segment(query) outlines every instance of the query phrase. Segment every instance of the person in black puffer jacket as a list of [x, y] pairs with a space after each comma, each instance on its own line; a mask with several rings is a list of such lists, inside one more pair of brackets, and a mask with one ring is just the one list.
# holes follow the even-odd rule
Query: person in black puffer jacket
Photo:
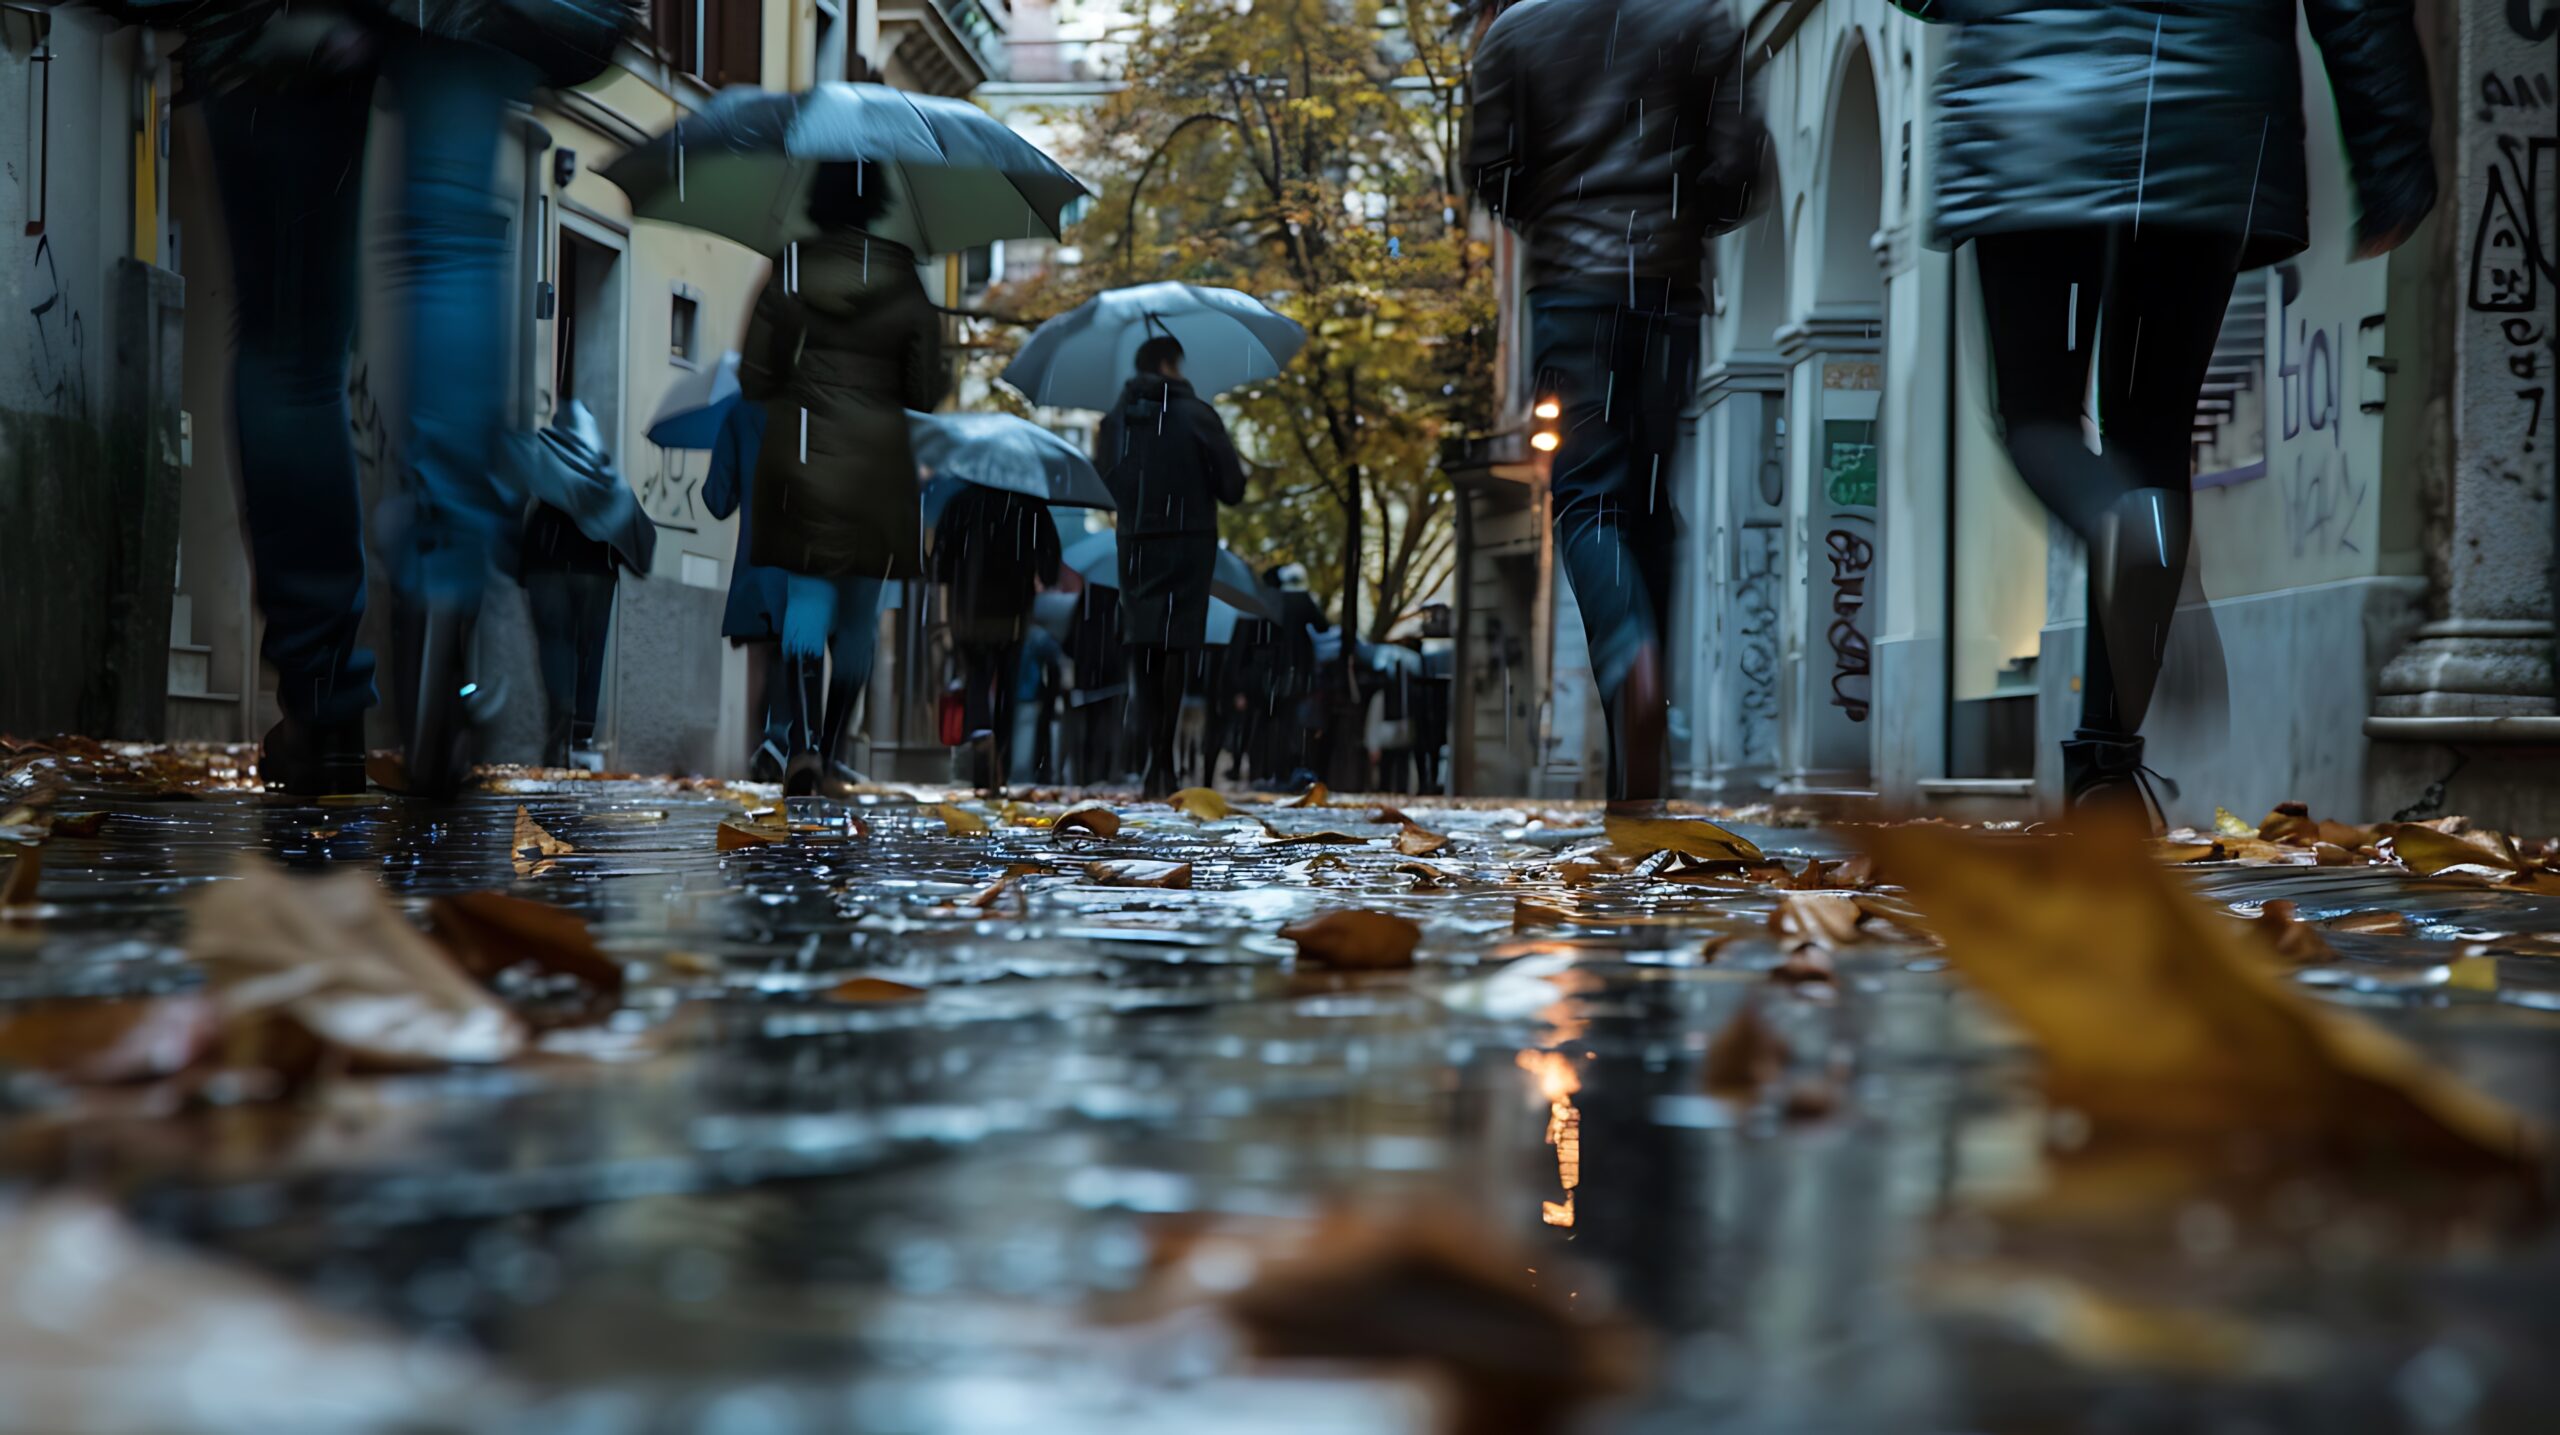
[[[2040, 499], [2090, 545], [2089, 616], [2080, 730], [2064, 744], [2066, 803], [2150, 818], [2140, 735], [2185, 573], [2191, 510], [2191, 433], [2197, 398], [2238, 272], [2297, 254], [2309, 244], [2304, 109], [2294, 37], [2298, 2], [2331, 78], [2359, 208], [2356, 253], [2376, 256], [2404, 240], [2436, 201], [2428, 81], [2407, 0], [1895, 0], [1920, 18], [1960, 24], [1936, 84], [1936, 244], [1975, 243], [2000, 421], [2013, 462]], [[2080, 420], [2094, 363], [2104, 452], [2091, 454]]]
[[1139, 728], [1145, 737], [1143, 787], [1149, 796], [1164, 796], [1177, 786], [1174, 754], [1186, 655], [1204, 645], [1211, 583], [1217, 556], [1217, 508], [1241, 502], [1246, 484], [1241, 464], [1221, 418], [1181, 375], [1182, 346], [1161, 334], [1139, 346], [1135, 372], [1100, 427], [1095, 458], [1116, 500], [1122, 633], [1130, 652]]

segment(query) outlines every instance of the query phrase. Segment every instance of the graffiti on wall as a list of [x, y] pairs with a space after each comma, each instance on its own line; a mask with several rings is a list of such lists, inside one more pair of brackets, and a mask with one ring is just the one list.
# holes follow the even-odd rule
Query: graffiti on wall
[[1775, 524], [1747, 525], [1740, 530], [1734, 605], [1737, 619], [1735, 649], [1739, 685], [1738, 702], [1741, 760], [1747, 763], [1774, 760], [1779, 709], [1781, 595], [1784, 578], [1783, 528]]
[[656, 470], [640, 482], [638, 490], [643, 510], [657, 526], [689, 532], [698, 531], [699, 521], [694, 505], [694, 497], [702, 479], [686, 475], [684, 453], [659, 447]]
[[27, 310], [31, 317], [30, 376], [35, 392], [62, 415], [85, 415], [89, 405], [84, 318], [64, 292], [49, 235], [38, 235], [32, 248], [30, 292], [40, 296]]
[[2314, 448], [2296, 451], [2282, 485], [2285, 529], [2292, 557], [2301, 558], [2362, 552], [2354, 538], [2355, 524], [2369, 495], [2370, 480], [2354, 476], [2346, 450], [2324, 451]]
[[1825, 632], [1834, 660], [1830, 700], [1853, 722], [1865, 722], [1870, 712], [1872, 696], [1870, 641], [1860, 624], [1875, 556], [1871, 522], [1852, 515], [1836, 515], [1825, 542], [1831, 571], [1831, 620]]
[[[2551, 368], [2547, 286], [2560, 287], [2560, 257], [2555, 257], [2555, 236], [2542, 225], [2544, 203], [2560, 179], [2552, 174], [2560, 143], [2547, 134], [2500, 133], [2481, 179], [2481, 201], [2471, 237], [2467, 297], [2471, 312], [2494, 318], [2497, 340], [2520, 414], [2522, 453], [2534, 453], [2548, 400]], [[2520, 74], [2501, 92], [2510, 102], [2483, 110], [2493, 124], [2549, 130], [2551, 119], [2541, 93]]]

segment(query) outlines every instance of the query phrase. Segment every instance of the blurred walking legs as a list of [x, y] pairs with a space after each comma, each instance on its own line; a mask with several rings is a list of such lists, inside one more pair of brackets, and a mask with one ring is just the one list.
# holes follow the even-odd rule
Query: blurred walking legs
[[1016, 641], [1002, 644], [963, 644], [955, 650], [962, 672], [962, 702], [970, 754], [970, 784], [984, 792], [1002, 791], [1010, 771], [1022, 643]]
[[544, 761], [551, 766], [568, 766], [592, 748], [600, 709], [602, 672], [617, 586], [615, 574], [543, 570], [526, 573], [524, 583], [535, 634], [548, 714]]
[[[785, 792], [790, 795], [814, 794], [828, 775], [852, 713], [868, 683], [873, 665], [882, 582], [872, 578], [824, 578], [790, 573], [786, 575], [781, 647], [783, 676], [794, 705], [790, 720]], [[832, 650], [836, 671], [832, 683], [826, 678], [827, 656]]]
[[1175, 741], [1182, 715], [1184, 677], [1188, 654], [1185, 650], [1161, 647], [1133, 647], [1129, 649], [1137, 728], [1140, 735], [1142, 763], [1141, 785], [1144, 796], [1165, 797], [1179, 786]]

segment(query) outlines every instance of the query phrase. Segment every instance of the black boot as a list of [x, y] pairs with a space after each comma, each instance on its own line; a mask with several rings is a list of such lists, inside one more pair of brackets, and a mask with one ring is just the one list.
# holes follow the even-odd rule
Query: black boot
[[442, 800], [455, 796], [472, 766], [473, 726], [482, 709], [480, 686], [469, 677], [473, 618], [449, 611], [429, 611], [416, 627], [415, 702], [410, 714], [405, 759], [410, 795]]
[[258, 759], [259, 773], [267, 789], [305, 798], [363, 793], [366, 783], [362, 716], [331, 723], [312, 722], [287, 716], [274, 725], [263, 738]]
[[853, 712], [860, 700], [860, 692], [839, 685], [829, 692], [818, 740], [818, 750], [822, 759], [822, 785], [832, 787], [839, 784], [848, 785], [865, 781], [863, 775], [843, 763], [841, 753]]
[[825, 677], [823, 658], [786, 658], [782, 676], [789, 684], [789, 694], [796, 704], [791, 729], [790, 756], [784, 772], [783, 783], [785, 797], [815, 796], [825, 772], [824, 756], [820, 744], [824, 723]]
[[2144, 765], [2142, 738], [2082, 728], [2063, 744], [2065, 814], [2075, 822], [2093, 818], [2154, 829], [2165, 823], [2165, 813], [2151, 788], [2155, 782], [2174, 798], [2178, 788]]

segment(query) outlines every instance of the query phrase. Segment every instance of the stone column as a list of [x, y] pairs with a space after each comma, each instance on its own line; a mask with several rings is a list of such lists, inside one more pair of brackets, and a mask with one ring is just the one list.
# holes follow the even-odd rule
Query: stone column
[[1693, 739], [1690, 779], [1694, 793], [1720, 801], [1760, 801], [1773, 781], [1778, 762], [1785, 583], [1786, 477], [1781, 424], [1788, 366], [1772, 352], [1734, 354], [1710, 368], [1699, 383], [1705, 406], [1697, 439], [1709, 447], [1704, 500], [1688, 521], [1695, 538], [1687, 559], [1699, 568], [1705, 619], [1697, 639], [1683, 646], [1701, 665], [1689, 682]]
[[[2368, 734], [2380, 745], [2424, 744], [2435, 752], [2376, 753], [2378, 766], [2403, 774], [2470, 764], [2469, 792], [2435, 795], [2449, 809], [2469, 798], [2514, 807], [2512, 760], [2526, 753], [2480, 750], [2560, 744], [2560, 707], [2554, 703], [2553, 610], [2555, 398], [2554, 356], [2560, 150], [2552, 119], [2559, 97], [2560, 9], [2528, 0], [2458, 7], [2451, 92], [2439, 96], [2438, 113], [2454, 126], [2453, 162], [2438, 223], [2454, 226], [2452, 264], [2442, 301], [2451, 306], [2452, 371], [2442, 388], [2452, 431], [2446, 531], [2436, 571], [2438, 613], [2383, 670]], [[2533, 756], [2545, 780], [2560, 773], [2560, 749]], [[2392, 779], [2378, 772], [2372, 796], [2388, 803]], [[2560, 798], [2535, 799], [2560, 815]]]

